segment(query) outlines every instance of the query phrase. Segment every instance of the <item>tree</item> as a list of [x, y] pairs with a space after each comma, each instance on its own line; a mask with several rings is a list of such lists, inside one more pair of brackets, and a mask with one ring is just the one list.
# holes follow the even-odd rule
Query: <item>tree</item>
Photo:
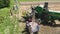
[[0, 0], [0, 8], [9, 7], [10, 0]]

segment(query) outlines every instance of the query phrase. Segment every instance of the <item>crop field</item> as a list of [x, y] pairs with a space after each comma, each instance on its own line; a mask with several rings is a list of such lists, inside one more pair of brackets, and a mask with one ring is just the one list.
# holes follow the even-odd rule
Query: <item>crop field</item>
[[[16, 20], [16, 17], [14, 15], [13, 18], [10, 18], [10, 10], [13, 6], [15, 4], [14, 0], [10, 0], [10, 7], [6, 8], [0, 9], [0, 34], [23, 34], [21, 33], [24, 29], [25, 25], [25, 23], [15, 22], [19, 19]], [[18, 0], [19, 4], [21, 2], [27, 2], [40, 1], [46, 1], [44, 0]], [[45, 34], [43, 33], [44, 29], [46, 29], [48, 29], [44, 26], [43, 27], [42, 25], [41, 30], [42, 28], [41, 33]], [[49, 28], [51, 27], [46, 26]], [[21, 8], [22, 8], [22, 7], [21, 6]], [[51, 29], [50, 28], [50, 30], [51, 30]], [[56, 30], [57, 30], [57, 29], [56, 28]], [[45, 30], [45, 31], [46, 31], [47, 30]]]

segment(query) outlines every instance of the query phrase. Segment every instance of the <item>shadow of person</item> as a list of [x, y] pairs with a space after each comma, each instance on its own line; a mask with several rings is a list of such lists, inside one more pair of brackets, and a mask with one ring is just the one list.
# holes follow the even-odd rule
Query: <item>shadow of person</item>
[[[30, 33], [28, 28], [25, 28], [24, 31], [21, 32], [27, 34], [31, 34]], [[26, 32], [27, 33], [25, 33], [25, 32]]]

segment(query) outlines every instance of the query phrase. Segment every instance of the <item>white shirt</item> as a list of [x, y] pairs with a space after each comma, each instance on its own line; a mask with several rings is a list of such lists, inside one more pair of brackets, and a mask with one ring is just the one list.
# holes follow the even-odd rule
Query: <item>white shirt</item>
[[28, 20], [26, 23], [27, 26], [29, 26]]
[[39, 30], [38, 27], [40, 26], [36, 23], [32, 24], [34, 22], [29, 23], [29, 24], [31, 27], [32, 32], [35, 32]]

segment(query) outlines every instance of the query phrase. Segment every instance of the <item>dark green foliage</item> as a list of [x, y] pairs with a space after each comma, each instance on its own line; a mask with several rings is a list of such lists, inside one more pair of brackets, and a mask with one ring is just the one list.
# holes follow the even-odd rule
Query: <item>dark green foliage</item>
[[10, 0], [0, 0], [0, 8], [9, 7]]

